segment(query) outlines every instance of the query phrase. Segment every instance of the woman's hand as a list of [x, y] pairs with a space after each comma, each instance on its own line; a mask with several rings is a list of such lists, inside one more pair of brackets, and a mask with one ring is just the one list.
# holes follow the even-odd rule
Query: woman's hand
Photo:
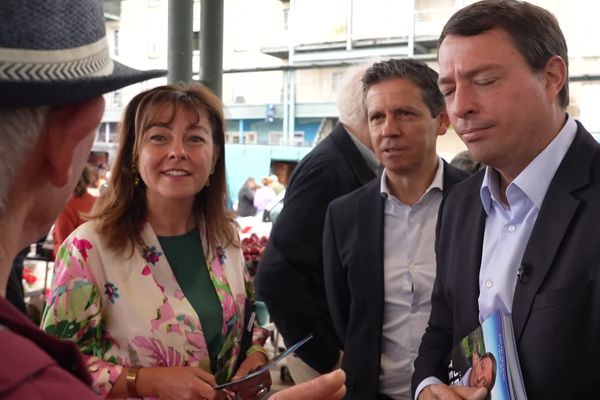
[[193, 367], [148, 367], [139, 370], [137, 382], [139, 395], [153, 397], [157, 397], [162, 400], [181, 399], [185, 400], [190, 399], [199, 399], [214, 400], [220, 398], [218, 394], [213, 388], [215, 384], [215, 379], [213, 375], [199, 368]]
[[[238, 398], [246, 400], [260, 399], [269, 391], [272, 383], [269, 370], [259, 375], [232, 387], [230, 390], [234, 392]], [[232, 382], [242, 378], [246, 375], [262, 366], [268, 362], [267, 357], [262, 352], [253, 352], [243, 361], [235, 375], [231, 380]]]

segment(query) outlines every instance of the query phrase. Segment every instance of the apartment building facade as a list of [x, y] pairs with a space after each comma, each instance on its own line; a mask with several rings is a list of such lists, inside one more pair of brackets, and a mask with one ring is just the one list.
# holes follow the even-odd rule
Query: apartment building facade
[[[394, 57], [413, 57], [423, 60], [436, 69], [437, 39], [444, 23], [454, 11], [473, 1], [457, 0], [224, 0], [223, 83], [222, 97], [226, 106], [227, 130], [227, 168], [232, 191], [236, 192], [247, 176], [259, 177], [275, 171], [285, 181], [296, 163], [329, 132], [337, 120], [335, 100], [338, 84], [347, 66], [369, 60]], [[550, 10], [558, 17], [566, 37], [570, 52], [571, 104], [569, 111], [593, 132], [600, 132], [600, 118], [595, 110], [596, 99], [600, 97], [600, 42], [594, 39], [600, 36], [600, 27], [595, 16], [600, 7], [595, 0], [532, 0]], [[167, 68], [167, 24], [168, 0], [124, 0], [119, 3], [119, 15], [107, 16], [107, 29], [115, 59], [140, 68]], [[111, 147], [116, 139], [116, 127], [123, 105], [140, 90], [166, 82], [159, 79], [130, 87], [107, 95], [107, 111], [97, 137], [96, 148]], [[438, 148], [439, 154], [448, 159], [465, 147], [452, 131], [439, 138]], [[194, 1], [194, 32], [200, 31], [200, 0]], [[193, 70], [198, 72], [202, 55], [195, 50]]]

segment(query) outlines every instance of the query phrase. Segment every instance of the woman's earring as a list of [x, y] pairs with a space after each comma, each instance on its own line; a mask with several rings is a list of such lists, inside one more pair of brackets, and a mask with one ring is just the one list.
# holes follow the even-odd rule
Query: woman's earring
[[135, 187], [139, 186], [140, 180], [136, 165], [133, 162], [131, 165], [131, 172], [133, 176], [133, 184]]
[[207, 178], [207, 182], [205, 186], [205, 187], [209, 187], [210, 185], [210, 177], [213, 175], [214, 171], [214, 167], [211, 167], [210, 174], [209, 172], [209, 177]]

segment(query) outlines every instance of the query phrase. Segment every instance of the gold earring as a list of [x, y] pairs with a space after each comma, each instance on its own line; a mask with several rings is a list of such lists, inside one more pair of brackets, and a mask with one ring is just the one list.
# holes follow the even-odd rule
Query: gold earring
[[209, 187], [210, 185], [210, 177], [213, 175], [214, 171], [214, 167], [211, 167], [210, 174], [209, 172], [209, 177], [207, 178], [207, 182], [205, 186], [205, 187]]
[[139, 186], [140, 180], [136, 165], [133, 162], [131, 165], [131, 172], [133, 176], [133, 183], [134, 187], [135, 187]]

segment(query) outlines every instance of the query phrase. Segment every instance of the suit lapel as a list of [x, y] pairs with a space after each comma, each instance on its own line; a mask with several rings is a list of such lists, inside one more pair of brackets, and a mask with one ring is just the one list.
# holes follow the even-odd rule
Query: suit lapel
[[385, 201], [380, 195], [380, 186], [378, 181], [370, 184], [368, 190], [362, 193], [358, 202], [358, 230], [364, 240], [357, 249], [364, 286], [364, 295], [368, 298], [366, 302], [368, 308], [365, 314], [369, 322], [369, 329], [373, 332], [378, 332], [376, 337], [380, 339], [383, 321], [384, 291], [383, 257], [384, 247], [384, 207]]
[[521, 265], [526, 268], [526, 273], [521, 281], [517, 282], [512, 308], [513, 323], [517, 341], [519, 341], [532, 307], [533, 301], [552, 265], [565, 234], [581, 202], [571, 193], [588, 184], [592, 160], [597, 150], [597, 144], [580, 125], [576, 136], [559, 167], [549, 187], [543, 202], [526, 248]]
[[464, 179], [469, 175], [453, 167], [446, 162], [442, 160], [444, 164], [443, 175], [443, 192], [445, 193], [449, 191], [455, 184]]
[[478, 325], [479, 305], [478, 307], [479, 287], [479, 274], [481, 265], [483, 241], [485, 226], [486, 215], [482, 205], [478, 190], [481, 184], [481, 180], [478, 180], [478, 186], [465, 199], [463, 213], [464, 217], [459, 231], [455, 232], [460, 241], [471, 244], [464, 247], [465, 251], [462, 255], [462, 265], [457, 269], [458, 273], [455, 277], [458, 285], [456, 293], [459, 298], [455, 303], [462, 305], [458, 308], [455, 308], [455, 312], [463, 314], [454, 317], [464, 322], [460, 325], [466, 327], [466, 332], [461, 333], [461, 338], [467, 334]]
[[[453, 256], [460, 260], [454, 271], [447, 271], [452, 274], [455, 285], [455, 304], [460, 304], [460, 307], [455, 307], [456, 318], [460, 323], [460, 332], [455, 339], [460, 339], [473, 330], [478, 324], [479, 271], [481, 263], [483, 238], [486, 216], [481, 203], [479, 191], [483, 177], [483, 170], [478, 177], [469, 183], [471, 189], [464, 193], [463, 199], [458, 203], [462, 209], [451, 209], [445, 212], [451, 214], [445, 217], [443, 209], [445, 198], [440, 206], [439, 218], [454, 220], [457, 214], [460, 221], [449, 224], [457, 229], [451, 233], [452, 237], [447, 243], [453, 243], [457, 240], [467, 245], [460, 246], [460, 254]], [[444, 161], [444, 197], [455, 184], [466, 178], [467, 174], [451, 166]], [[440, 252], [440, 246], [444, 247], [446, 243], [439, 242], [439, 231], [436, 231], [436, 254], [448, 254], [455, 253], [455, 249]], [[439, 265], [447, 265], [445, 260], [438, 260]], [[440, 220], [436, 229], [440, 228]]]

